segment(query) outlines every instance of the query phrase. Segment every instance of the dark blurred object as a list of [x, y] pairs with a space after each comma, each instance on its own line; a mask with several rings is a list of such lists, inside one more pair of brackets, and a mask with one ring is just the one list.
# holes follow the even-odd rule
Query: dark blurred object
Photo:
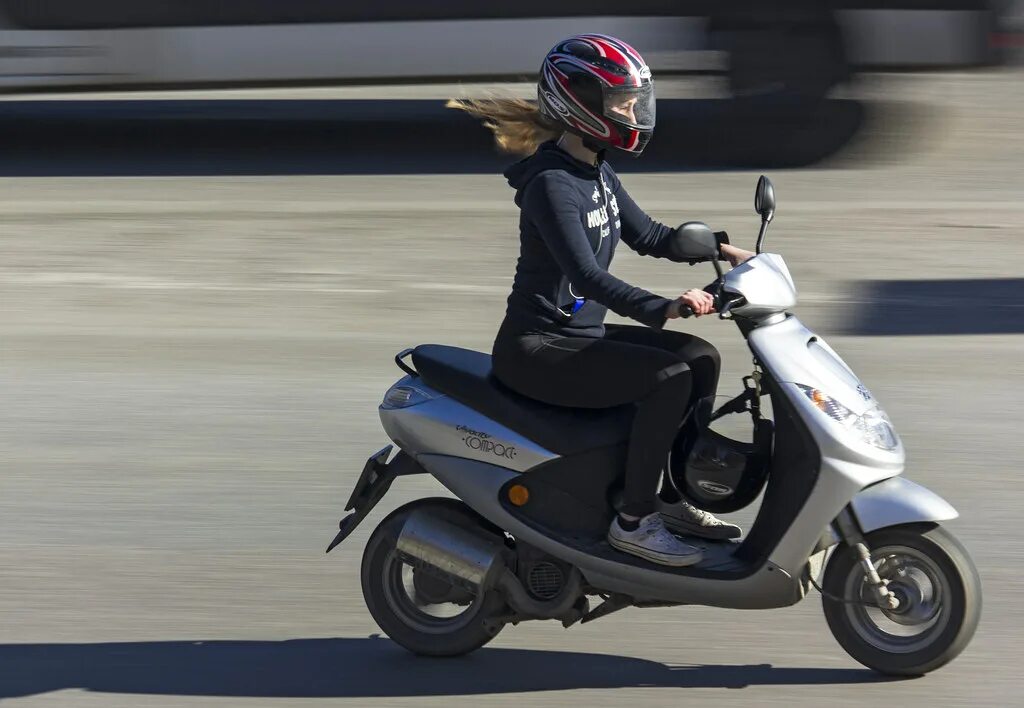
[[829, 0], [790, 0], [778, 3], [766, 3], [753, 0], [732, 0], [716, 4], [711, 12], [709, 29], [714, 46], [727, 52], [729, 59], [728, 77], [730, 89], [735, 96], [742, 97], [772, 94], [778, 98], [799, 104], [821, 100], [834, 86], [849, 79], [852, 74], [835, 11], [837, 3]]
[[[477, 120], [430, 100], [218, 100], [12, 101], [0, 113], [0, 176], [87, 175], [358, 174], [452, 173], [496, 173], [516, 158], [495, 152], [492, 135]], [[732, 100], [663, 100], [658, 103], [659, 128], [641, 160], [619, 157], [615, 165], [621, 172], [754, 167], [797, 167], [811, 164], [839, 150], [862, 127], [865, 109], [855, 101], [825, 100], [805, 115], [795, 115], [784, 107], [774, 111], [772, 99], [764, 98], [756, 114]]]
[[995, 8], [995, 29], [991, 36], [991, 46], [1000, 63], [1015, 65], [1024, 65], [1024, 0], [992, 0]]
[[703, 15], [715, 4], [709, 0], [632, 0], [628, 3], [605, 0], [518, 0], [513, 4], [481, 2], [477, 0], [447, 0], [433, 3], [416, 0], [380, 0], [370, 3], [327, 0], [87, 0], [1, 0], [0, 4], [18, 24], [31, 29], [88, 29], [150, 27], [349, 23], [401, 21], [543, 18], [601, 16], [680, 16]]

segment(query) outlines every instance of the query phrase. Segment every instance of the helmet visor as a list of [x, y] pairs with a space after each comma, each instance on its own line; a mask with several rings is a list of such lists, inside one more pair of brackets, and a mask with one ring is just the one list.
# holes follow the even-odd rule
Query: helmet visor
[[652, 130], [655, 125], [655, 96], [653, 82], [645, 82], [643, 86], [605, 89], [604, 96], [604, 115], [608, 118], [630, 127], [642, 130]]

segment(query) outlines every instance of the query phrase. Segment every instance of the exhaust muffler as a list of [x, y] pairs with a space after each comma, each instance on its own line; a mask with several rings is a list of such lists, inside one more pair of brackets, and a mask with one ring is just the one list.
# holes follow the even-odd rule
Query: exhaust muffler
[[455, 585], [476, 593], [484, 592], [492, 588], [506, 567], [502, 557], [504, 547], [477, 534], [443, 520], [423, 510], [412, 513], [406, 521], [399, 536], [396, 546], [405, 561], [429, 573], [438, 575]]
[[580, 613], [573, 608], [582, 594], [582, 580], [578, 569], [572, 567], [564, 586], [556, 598], [548, 601], [541, 601], [531, 597], [518, 578], [507, 566], [503, 558], [504, 546], [473, 532], [445, 521], [425, 511], [417, 511], [409, 516], [399, 536], [396, 546], [403, 560], [417, 568], [478, 595], [495, 588], [501, 593], [512, 608], [524, 618], [558, 618], [570, 623], [578, 620]]

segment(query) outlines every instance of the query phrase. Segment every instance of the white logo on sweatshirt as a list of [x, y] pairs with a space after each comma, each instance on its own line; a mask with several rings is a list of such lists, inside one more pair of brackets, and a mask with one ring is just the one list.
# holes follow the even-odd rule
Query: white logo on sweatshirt
[[603, 206], [587, 213], [587, 228], [594, 228], [598, 226], [602, 226], [608, 223], [609, 217], [607, 211]]
[[607, 197], [609, 201], [610, 206], [614, 215], [618, 216], [619, 212], [619, 208], [616, 197], [612, 190], [605, 183], [604, 188]]

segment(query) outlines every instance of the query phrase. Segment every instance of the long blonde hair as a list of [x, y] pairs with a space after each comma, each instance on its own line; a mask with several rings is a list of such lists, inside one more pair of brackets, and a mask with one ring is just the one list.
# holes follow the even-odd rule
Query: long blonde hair
[[544, 117], [540, 112], [536, 103], [525, 99], [510, 97], [490, 97], [486, 98], [473, 98], [451, 99], [446, 103], [446, 107], [461, 110], [484, 121], [484, 125], [492, 131], [499, 149], [505, 152], [524, 156], [531, 155], [541, 143], [559, 137], [563, 131], [558, 125]]

